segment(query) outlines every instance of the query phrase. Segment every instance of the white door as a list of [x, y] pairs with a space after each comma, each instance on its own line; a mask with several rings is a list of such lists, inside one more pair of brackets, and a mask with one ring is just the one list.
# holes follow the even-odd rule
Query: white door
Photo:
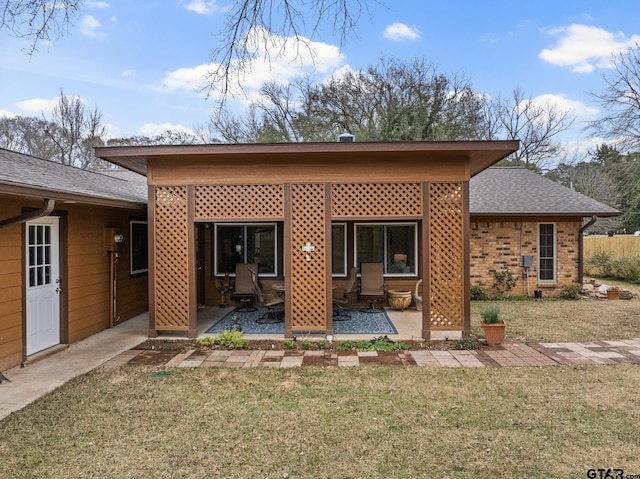
[[59, 273], [59, 237], [58, 233], [59, 217], [46, 217], [26, 222], [26, 329], [27, 339], [26, 344], [27, 356], [56, 345], [60, 343], [60, 306]]

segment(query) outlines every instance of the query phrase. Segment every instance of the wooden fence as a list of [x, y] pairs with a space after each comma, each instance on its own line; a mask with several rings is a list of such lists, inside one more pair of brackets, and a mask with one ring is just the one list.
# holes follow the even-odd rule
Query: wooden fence
[[583, 256], [586, 260], [595, 253], [599, 251], [610, 253], [614, 259], [618, 259], [626, 257], [640, 257], [640, 236], [627, 235], [605, 236], [597, 236], [588, 236], [584, 238], [584, 245]]

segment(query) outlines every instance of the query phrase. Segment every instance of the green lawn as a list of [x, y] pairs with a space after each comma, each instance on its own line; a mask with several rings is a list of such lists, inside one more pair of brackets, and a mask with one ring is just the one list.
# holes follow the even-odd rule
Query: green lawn
[[622, 467], [626, 473], [640, 474], [639, 396], [640, 376], [637, 365], [618, 366], [470, 369], [381, 367], [269, 369], [169, 369], [125, 367], [108, 371], [96, 371], [74, 380], [0, 423], [0, 477], [24, 478], [47, 477], [188, 478], [192, 477], [283, 478], [380, 478], [399, 477], [532, 478], [587, 477], [588, 468]]
[[[204, 477], [245, 478], [530, 478], [586, 478], [590, 469], [622, 468], [625, 475], [640, 475], [640, 370], [637, 365], [524, 368], [449, 368], [393, 367], [254, 369], [120, 367], [114, 370], [98, 370], [78, 378], [0, 422], [0, 478], [181, 478]], [[509, 337], [530, 341], [585, 341], [640, 337], [638, 299], [631, 301], [500, 301]], [[472, 303], [473, 330], [479, 332], [479, 310], [488, 303]]]

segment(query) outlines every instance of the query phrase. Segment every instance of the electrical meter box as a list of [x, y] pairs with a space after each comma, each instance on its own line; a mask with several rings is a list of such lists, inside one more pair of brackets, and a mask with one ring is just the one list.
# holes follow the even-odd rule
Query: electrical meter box
[[525, 268], [530, 268], [532, 267], [532, 263], [533, 257], [530, 255], [523, 255], [522, 258], [521, 266]]

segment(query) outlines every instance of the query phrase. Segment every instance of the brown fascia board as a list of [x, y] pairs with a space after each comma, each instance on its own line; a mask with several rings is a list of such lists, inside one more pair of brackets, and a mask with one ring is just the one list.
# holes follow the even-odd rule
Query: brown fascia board
[[459, 153], [467, 155], [471, 163], [470, 175], [473, 176], [516, 151], [520, 145], [518, 140], [503, 140], [499, 141], [423, 142], [351, 142], [253, 144], [178, 145], [158, 146], [95, 147], [95, 156], [122, 167], [146, 176], [147, 172], [147, 160], [155, 158], [168, 158], [201, 157], [213, 159], [219, 156], [237, 155], [244, 156], [262, 155], [266, 156], [279, 155], [294, 155], [333, 154], [349, 156], [358, 153], [365, 159], [364, 154], [381, 154], [398, 152], [409, 153], [430, 153], [434, 154]]
[[0, 182], [0, 193], [10, 195], [41, 199], [48, 198], [70, 204], [74, 203], [116, 208], [125, 209], [144, 209], [147, 203], [90, 196], [35, 187], [31, 186], [27, 187], [4, 182]]
[[600, 218], [620, 216], [623, 213], [619, 211], [615, 212], [511, 212], [507, 213], [493, 212], [478, 212], [470, 211], [470, 217], [507, 217], [511, 218], [516, 217], [587, 217], [596, 216]]

